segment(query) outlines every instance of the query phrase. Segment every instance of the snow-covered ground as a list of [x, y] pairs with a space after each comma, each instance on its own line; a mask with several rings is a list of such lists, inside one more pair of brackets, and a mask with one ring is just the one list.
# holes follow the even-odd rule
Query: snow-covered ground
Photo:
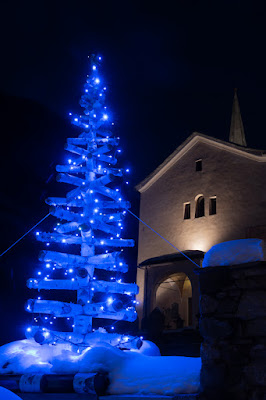
[[17, 396], [17, 395], [10, 391], [2, 387], [0, 387], [0, 399], [3, 400], [21, 400], [21, 398]]
[[108, 394], [131, 394], [135, 393], [150, 394], [162, 394], [193, 393], [198, 391], [200, 378], [201, 358], [175, 356], [161, 356], [156, 345], [148, 341], [144, 341], [142, 347], [138, 350], [132, 350], [124, 351], [106, 344], [86, 349], [80, 354], [73, 352], [69, 344], [59, 344], [55, 346], [38, 344], [32, 339], [28, 339], [10, 343], [0, 347], [0, 373], [53, 373], [74, 374], [80, 372], [107, 372], [110, 380]]

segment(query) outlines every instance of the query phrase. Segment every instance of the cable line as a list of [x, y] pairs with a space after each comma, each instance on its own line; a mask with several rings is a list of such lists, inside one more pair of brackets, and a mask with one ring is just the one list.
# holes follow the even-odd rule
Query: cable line
[[[191, 262], [198, 267], [200, 267], [197, 263], [192, 260], [192, 259], [179, 249], [175, 246], [168, 240], [156, 231], [150, 226], [141, 219], [138, 216], [128, 209], [127, 210], [128, 212], [138, 220], [146, 226], [157, 235], [167, 243], [175, 249]], [[50, 215], [52, 215], [49, 213], [44, 217], [29, 230], [2, 253], [0, 254], [0, 258], [19, 242], [26, 236], [35, 228], [42, 222]]]
[[8, 248], [2, 253], [1, 252], [0, 257], [1, 257], [6, 253], [20, 241], [27, 235], [36, 227], [47, 218], [50, 214], [49, 212], [45, 217], [44, 217], [36, 224], [30, 229], [22, 236], [16, 241]]
[[169, 241], [156, 231], [150, 226], [141, 219], [131, 211], [128, 208], [127, 211], [131, 214], [137, 219], [150, 229], [152, 231], [156, 234], [171, 246], [179, 252], [190, 261], [195, 265], [200, 268], [200, 266], [184, 253], [175, 246]]

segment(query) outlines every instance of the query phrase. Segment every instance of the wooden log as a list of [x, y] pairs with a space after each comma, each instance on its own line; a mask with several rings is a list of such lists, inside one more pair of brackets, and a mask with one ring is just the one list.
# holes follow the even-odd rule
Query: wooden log
[[[74, 322], [73, 333], [75, 334], [82, 335], [86, 335], [87, 333], [92, 331], [92, 317], [90, 316], [82, 315], [78, 315], [74, 317]], [[82, 300], [81, 297], [82, 296], [79, 296], [79, 300]]]
[[121, 239], [123, 238], [117, 239], [108, 239], [104, 238], [106, 239], [95, 239], [93, 240], [93, 244], [96, 246], [102, 246], [119, 247], [134, 247], [135, 243], [133, 239]]
[[122, 302], [118, 300], [119, 301], [113, 301], [112, 304], [105, 303], [95, 303], [87, 304], [83, 307], [85, 315], [90, 315], [95, 318], [111, 319], [116, 320], [123, 320], [132, 322], [136, 320], [137, 314], [135, 308], [131, 307], [123, 308], [124, 306]]
[[100, 138], [96, 138], [96, 143], [98, 144], [107, 143], [112, 145], [113, 146], [117, 146], [119, 144], [119, 140], [118, 138], [104, 137]]
[[24, 374], [20, 377], [19, 386], [20, 391], [23, 392], [40, 393], [44, 392], [46, 384], [43, 374], [34, 374], [30, 373], [28, 374]]
[[49, 393], [68, 393], [73, 392], [73, 383], [74, 375], [70, 374], [71, 375], [57, 374], [46, 374], [44, 375], [44, 379], [45, 385], [44, 392]]
[[75, 255], [53, 251], [46, 251], [44, 250], [39, 253], [39, 259], [40, 261], [51, 262], [55, 262], [55, 263], [65, 267], [72, 266], [76, 266], [83, 265], [87, 264], [86, 259], [87, 258], [77, 255]]
[[84, 187], [79, 187], [77, 188], [76, 188], [72, 190], [66, 194], [66, 197], [68, 201], [72, 200], [76, 198], [82, 198], [82, 195], [86, 192], [82, 192], [82, 189], [83, 191]]
[[[49, 314], [55, 316], [59, 318], [69, 317], [73, 317], [79, 315], [84, 315], [91, 316], [95, 318], [99, 318], [130, 321], [132, 322], [136, 320], [137, 316], [136, 312], [134, 307], [129, 307], [125, 308], [122, 302], [118, 300], [114, 301], [111, 303], [106, 302], [92, 303], [88, 303], [83, 306], [80, 304], [76, 304], [52, 300], [48, 300], [28, 299], [25, 305], [25, 309], [27, 312], [41, 314]], [[91, 296], [87, 296], [85, 300], [90, 299]]]
[[115, 252], [96, 255], [91, 256], [87, 257], [72, 254], [64, 253], [54, 251], [50, 251], [42, 250], [39, 255], [39, 260], [47, 262], [55, 262], [63, 266], [69, 266], [67, 265], [76, 266], [94, 265], [114, 263], [113, 264], [118, 263], [122, 261], [120, 254], [120, 252]]
[[[29, 289], [48, 290], [75, 290], [79, 289], [83, 285], [76, 280], [72, 281], [73, 280], [45, 279], [39, 280], [30, 278], [32, 279], [27, 280], [27, 286]], [[83, 286], [87, 286], [87, 283], [84, 283]]]
[[67, 143], [73, 145], [85, 145], [90, 144], [90, 143], [92, 139], [92, 138], [86, 135], [86, 137], [84, 136], [85, 137], [68, 138], [67, 139]]
[[89, 155], [89, 151], [83, 148], [73, 145], [69, 143], [66, 143], [64, 147], [65, 149], [66, 150], [75, 154], [82, 155], [86, 156]]
[[17, 374], [0, 374], [0, 386], [15, 392], [19, 390], [19, 383], [21, 375]]
[[[37, 395], [33, 393], [19, 393], [20, 398], [23, 400], [99, 400], [99, 397], [95, 394], [89, 394], [67, 393], [40, 393]], [[129, 400], [136, 400], [136, 398], [132, 399]], [[143, 399], [146, 400], [151, 400], [150, 398], [148, 399]], [[114, 400], [113, 396], [111, 400]], [[125, 398], [124, 398], [120, 400], [125, 400]], [[117, 399], [115, 398], [115, 400], [119, 400]], [[161, 400], [165, 400], [165, 397], [164, 399]]]
[[[88, 240], [88, 244], [95, 246], [100, 246], [100, 247], [104, 246], [111, 247], [116, 247], [120, 248], [125, 247], [134, 247], [135, 243], [133, 239], [121, 239], [123, 238], [117, 239], [111, 239], [113, 238], [108, 239], [104, 238], [104, 239], [97, 238], [94, 238], [90, 239], [86, 239]], [[44, 251], [40, 253], [39, 260], [42, 261], [52, 261], [57, 262], [55, 258], [53, 259], [46, 259], [41, 255], [46, 252]], [[71, 261], [69, 260], [70, 261], [65, 263], [65, 264], [72, 263], [72, 259]], [[61, 264], [61, 261], [64, 262], [64, 260], [61, 260], [57, 263]], [[52, 252], [55, 253], [57, 252]]]
[[92, 281], [90, 285], [94, 288], [95, 292], [99, 292], [129, 294], [138, 294], [138, 286], [135, 284], [125, 283], [115, 282], [111, 282], [96, 280], [98, 281]]
[[90, 347], [92, 347], [101, 343], [107, 343], [118, 348], [123, 349], [139, 349], [142, 345], [142, 340], [138, 336], [122, 335], [124, 334], [101, 332], [97, 331], [82, 334], [78, 332], [67, 332], [53, 331], [46, 328], [44, 332], [42, 327], [36, 326], [32, 326], [31, 329], [26, 331], [26, 337], [30, 338], [34, 337], [35, 341], [40, 344], [53, 343], [65, 343], [67, 342], [77, 346], [81, 344]]
[[77, 222], [70, 222], [68, 223], [61, 224], [55, 228], [58, 233], [67, 233], [72, 232], [77, 230], [81, 224]]
[[111, 151], [113, 147], [111, 144], [107, 143], [102, 146], [99, 146], [96, 151], [95, 150], [92, 154], [95, 156], [98, 156], [99, 154], [103, 154], [107, 153]]
[[94, 155], [94, 156], [98, 161], [105, 162], [109, 164], [114, 165], [117, 163], [117, 159], [111, 156], [108, 156], [103, 154], [99, 154], [99, 156], [96, 154], [98, 154], [97, 151]]
[[68, 173], [66, 172], [79, 173], [84, 173], [89, 172], [87, 166], [75, 165], [68, 164], [64, 165], [57, 165], [56, 167], [56, 171], [59, 172]]
[[108, 375], [93, 373], [79, 373], [74, 376], [73, 383], [74, 392], [82, 394], [84, 393], [91, 394], [104, 395], [108, 386], [109, 382], [107, 376]]
[[87, 258], [87, 263], [97, 265], [95, 264], [110, 263], [119, 263], [117, 262], [121, 261], [121, 257], [120, 252], [111, 252], [113, 253], [108, 253], [95, 255], [88, 257]]
[[57, 206], [63, 205], [71, 207], [71, 206], [76, 207], [84, 207], [84, 202], [83, 198], [79, 199], [71, 200], [65, 199], [67, 198], [54, 197], [50, 197], [45, 200], [45, 201], [48, 205]]
[[68, 221], [81, 223], [81, 224], [86, 222], [86, 221], [85, 217], [80, 215], [81, 214], [70, 212], [72, 211], [65, 210], [60, 207], [51, 207], [49, 211], [50, 211], [51, 214], [60, 219]]
[[[70, 235], [66, 235], [55, 232], [52, 233], [40, 232], [38, 236], [36, 236], [37, 240], [40, 241], [45, 242], [49, 242], [71, 244], [75, 244], [79, 245], [82, 244], [83, 241], [81, 236]], [[75, 224], [79, 225], [78, 223]]]
[[76, 304], [57, 301], [51, 300], [46, 300], [28, 299], [25, 305], [25, 310], [31, 313], [36, 313], [51, 314], [57, 317], [71, 317], [76, 315], [83, 314], [83, 308], [80, 304]]
[[106, 233], [111, 233], [109, 234], [115, 235], [120, 234], [121, 230], [120, 227], [114, 225], [110, 225], [107, 223], [102, 222], [102, 217], [98, 219], [99, 218], [95, 217], [94, 218], [92, 225], [94, 229], [102, 231]]
[[105, 128], [103, 132], [99, 127], [96, 132], [98, 136], [96, 137], [102, 136], [100, 137], [109, 138], [113, 137], [113, 133], [111, 131], [107, 132]]
[[91, 158], [90, 153], [87, 154], [89, 155], [81, 155], [80, 157], [76, 158], [74, 162], [73, 161], [73, 165], [77, 166], [82, 164], [86, 161], [87, 161], [90, 156]]
[[93, 190], [110, 198], [116, 201], [119, 201], [120, 197], [121, 199], [121, 194], [118, 192], [114, 190], [109, 188], [109, 187], [97, 185], [98, 186], [93, 187]]
[[106, 209], [129, 209], [131, 206], [130, 202], [126, 201], [117, 202], [111, 201], [103, 201], [100, 203], [100, 207]]
[[[55, 252], [49, 251], [41, 251], [39, 255], [39, 260], [44, 261], [49, 263], [52, 262], [56, 268], [78, 268], [77, 275], [83, 278], [88, 275], [92, 277], [93, 275], [94, 268], [106, 270], [107, 271], [122, 272], [124, 273], [128, 271], [128, 265], [120, 260], [115, 261], [109, 260], [105, 261], [103, 260], [97, 263], [93, 261], [91, 262], [85, 257], [64, 253]], [[84, 269], [88, 272], [84, 275]], [[122, 248], [123, 243], [121, 243]]]
[[102, 216], [102, 220], [105, 222], [109, 223], [118, 222], [122, 221], [125, 218], [123, 213], [121, 212], [117, 213], [113, 213], [110, 215], [106, 215]]
[[[0, 386], [12, 391], [17, 392], [32, 394], [39, 393], [37, 398], [40, 399], [47, 393], [61, 394], [73, 393], [86, 394], [85, 398], [89, 400], [93, 399], [97, 399], [99, 395], [104, 395], [109, 383], [107, 375], [102, 373], [72, 374], [36, 374], [30, 373], [21, 375], [5, 374], [0, 374]], [[27, 397], [19, 393], [19, 396], [26, 399]], [[51, 398], [49, 394], [47, 399]], [[28, 397], [34, 399], [37, 397]], [[94, 397], [90, 397], [90, 395], [94, 395]], [[80, 399], [84, 397], [76, 397]], [[55, 397], [56, 400], [59, 397]]]
[[64, 173], [61, 173], [57, 175], [56, 179], [58, 182], [71, 184], [77, 186], [85, 185], [85, 179], [80, 178], [75, 176]]
[[91, 188], [94, 189], [99, 186], [106, 185], [111, 182], [115, 179], [115, 175], [110, 173], [107, 173], [107, 174], [99, 178], [94, 180], [90, 185]]

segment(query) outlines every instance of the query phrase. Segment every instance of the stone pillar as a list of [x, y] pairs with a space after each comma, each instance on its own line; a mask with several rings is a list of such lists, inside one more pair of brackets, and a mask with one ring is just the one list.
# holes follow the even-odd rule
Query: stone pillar
[[238, 400], [266, 400], [266, 262], [255, 262], [235, 266], [211, 267], [198, 270], [200, 286], [200, 332], [203, 338], [201, 350], [202, 365], [201, 376], [201, 393], [200, 398], [208, 400], [219, 399], [227, 400], [231, 399]]

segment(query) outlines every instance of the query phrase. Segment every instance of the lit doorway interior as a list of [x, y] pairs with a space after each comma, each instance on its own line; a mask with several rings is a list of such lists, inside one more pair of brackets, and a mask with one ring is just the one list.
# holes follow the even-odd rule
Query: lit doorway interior
[[165, 318], [164, 325], [165, 329], [178, 329], [192, 325], [192, 290], [191, 283], [188, 277], [185, 273], [179, 272], [181, 273], [176, 273], [170, 276], [166, 279], [164, 281], [160, 282], [156, 291], [156, 307], [158, 307], [163, 311]]

